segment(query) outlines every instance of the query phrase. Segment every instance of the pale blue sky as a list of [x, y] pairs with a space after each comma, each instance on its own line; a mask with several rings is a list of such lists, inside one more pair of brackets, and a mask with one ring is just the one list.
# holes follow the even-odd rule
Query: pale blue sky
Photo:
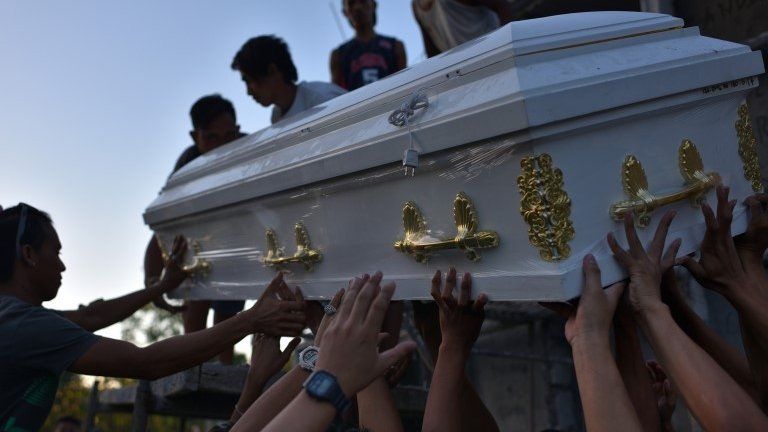
[[[188, 109], [199, 96], [216, 92], [233, 101], [243, 130], [251, 133], [269, 125], [269, 111], [248, 98], [238, 74], [229, 68], [232, 57], [246, 39], [261, 34], [275, 34], [287, 40], [302, 80], [329, 80], [328, 53], [343, 40], [330, 8], [340, 9], [340, 0], [224, 1], [139, 0], [123, 1], [72, 0], [1, 0], [0, 13], [0, 205], [11, 206], [22, 200], [51, 213], [63, 244], [63, 258], [67, 266], [59, 296], [47, 306], [68, 309], [99, 297], [110, 298], [142, 287], [141, 257], [150, 234], [140, 215], [160, 189], [180, 152], [190, 143]], [[410, 65], [424, 59], [422, 40], [410, 10], [410, 0], [379, 0], [377, 31], [403, 39]], [[347, 38], [353, 35], [345, 19], [341, 17]], [[111, 327], [105, 334], [118, 335], [120, 330]]]

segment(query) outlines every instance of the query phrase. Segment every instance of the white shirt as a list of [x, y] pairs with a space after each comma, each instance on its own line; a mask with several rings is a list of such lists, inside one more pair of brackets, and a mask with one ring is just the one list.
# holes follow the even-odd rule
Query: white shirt
[[494, 12], [483, 6], [470, 6], [460, 3], [455, 0], [413, 0], [418, 20], [432, 40], [435, 46], [440, 52], [444, 52], [463, 43], [476, 38], [498, 28], [500, 24], [498, 17]]
[[316, 82], [308, 82], [302, 81], [297, 84], [297, 91], [293, 102], [288, 110], [284, 114], [276, 104], [273, 108], [271, 116], [271, 123], [273, 124], [282, 119], [299, 113], [315, 106], [323, 103], [340, 95], [347, 91], [336, 85], [331, 83], [315, 81]]

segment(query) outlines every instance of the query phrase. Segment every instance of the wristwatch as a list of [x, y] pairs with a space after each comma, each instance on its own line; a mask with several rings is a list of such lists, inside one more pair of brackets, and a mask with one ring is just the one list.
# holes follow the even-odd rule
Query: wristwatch
[[339, 385], [335, 376], [323, 370], [318, 370], [313, 372], [307, 380], [302, 385], [309, 396], [318, 401], [331, 403], [336, 409], [339, 415], [343, 414], [350, 405], [350, 400], [348, 399]]
[[299, 353], [299, 366], [303, 369], [311, 372], [314, 371], [319, 351], [317, 346], [308, 346]]

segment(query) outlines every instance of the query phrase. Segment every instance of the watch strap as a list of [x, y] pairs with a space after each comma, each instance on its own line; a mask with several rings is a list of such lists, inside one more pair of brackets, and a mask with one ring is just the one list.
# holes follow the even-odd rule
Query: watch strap
[[[349, 407], [351, 403], [341, 388], [336, 377], [328, 372], [321, 370], [315, 370], [307, 379], [304, 383], [303, 386], [308, 395], [314, 399], [323, 402], [327, 402], [333, 405], [339, 415], [345, 412]], [[332, 384], [327, 391], [321, 394], [314, 391], [312, 384], [313, 380], [324, 380], [328, 381]]]

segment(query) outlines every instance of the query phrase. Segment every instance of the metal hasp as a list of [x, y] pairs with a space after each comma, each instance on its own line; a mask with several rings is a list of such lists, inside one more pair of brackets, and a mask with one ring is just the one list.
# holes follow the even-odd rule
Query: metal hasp
[[427, 232], [425, 220], [416, 204], [410, 201], [405, 204], [403, 211], [404, 238], [394, 243], [394, 248], [399, 251], [410, 255], [418, 262], [423, 263], [427, 261], [430, 254], [442, 250], [459, 249], [464, 251], [468, 259], [475, 261], [480, 260], [480, 255], [477, 249], [494, 248], [499, 245], [499, 235], [494, 231], [477, 231], [478, 225], [477, 213], [471, 200], [464, 192], [459, 192], [454, 201], [453, 215], [457, 232], [455, 237], [451, 239], [431, 239]]
[[[192, 263], [184, 265], [180, 268], [191, 277], [205, 277], [209, 275], [212, 269], [212, 266], [209, 261], [198, 256], [203, 251], [198, 241], [194, 240], [190, 242], [190, 243], [194, 252], [194, 257]], [[170, 259], [170, 255], [159, 235], [155, 235], [157, 245], [160, 250], [163, 261], [166, 262]]]
[[293, 263], [299, 263], [303, 265], [306, 271], [312, 271], [315, 264], [322, 260], [322, 255], [317, 249], [312, 249], [308, 232], [306, 228], [301, 222], [297, 222], [294, 226], [295, 233], [296, 251], [292, 256], [284, 256], [284, 251], [278, 245], [276, 232], [270, 228], [266, 230], [267, 248], [267, 254], [262, 261], [265, 266], [272, 267], [278, 269]]
[[534, 247], [538, 248], [541, 259], [552, 262], [565, 259], [572, 253], [568, 242], [575, 237], [575, 231], [570, 217], [571, 201], [564, 187], [563, 172], [553, 166], [552, 157], [548, 154], [544, 153], [537, 156], [526, 157], [521, 160], [522, 173], [517, 179], [521, 200], [520, 213], [529, 227], [528, 231], [529, 241]]
[[763, 190], [758, 156], [757, 143], [749, 116], [748, 105], [742, 104], [738, 110], [738, 119], [735, 124], [738, 138], [738, 151], [743, 163], [744, 176], [751, 184], [753, 191], [758, 192], [762, 192]]
[[623, 220], [624, 215], [629, 212], [634, 213], [638, 227], [648, 227], [653, 211], [660, 207], [687, 199], [691, 200], [692, 205], [697, 206], [703, 201], [705, 193], [721, 183], [721, 176], [715, 172], [705, 173], [701, 157], [694, 143], [686, 138], [679, 147], [678, 158], [680, 173], [684, 180], [684, 188], [679, 191], [664, 195], [655, 195], [649, 191], [647, 177], [640, 161], [634, 155], [628, 155], [622, 165], [622, 182], [624, 191], [631, 199], [615, 203], [610, 208], [610, 213], [613, 219], [617, 221]]

